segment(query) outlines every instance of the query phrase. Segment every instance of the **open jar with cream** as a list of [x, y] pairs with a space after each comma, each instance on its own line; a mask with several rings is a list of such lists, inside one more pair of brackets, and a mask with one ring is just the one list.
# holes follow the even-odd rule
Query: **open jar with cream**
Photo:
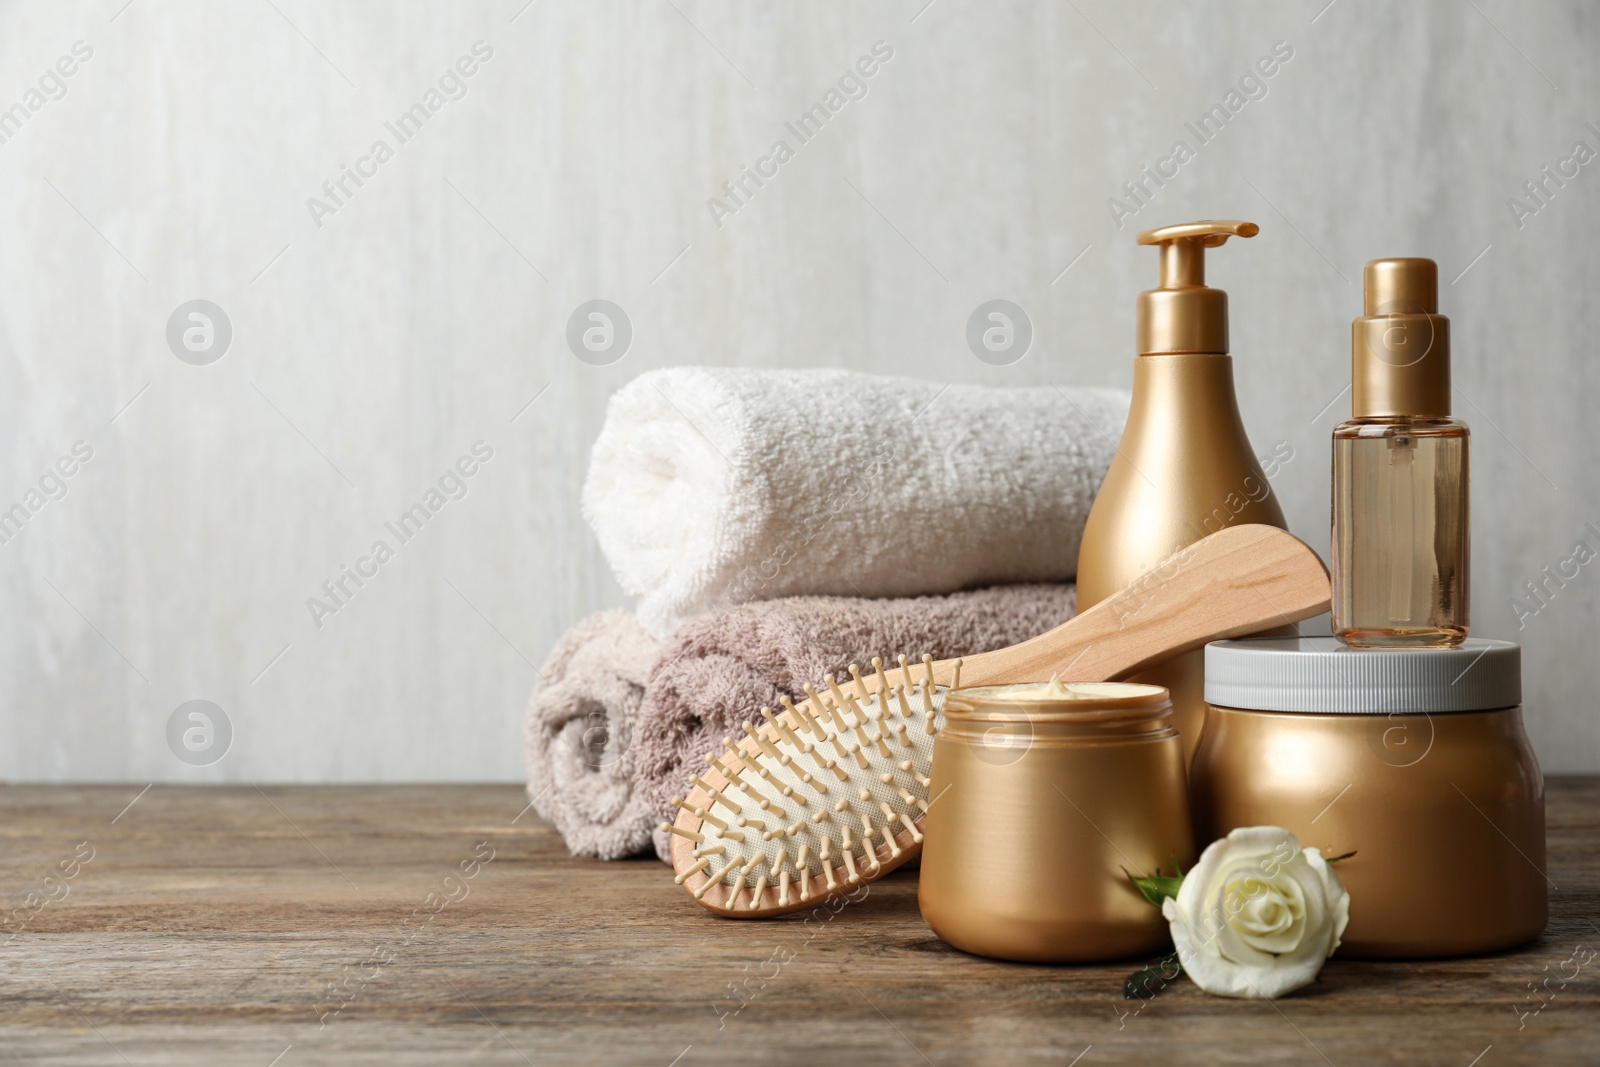
[[980, 955], [1028, 961], [1093, 961], [1150, 953], [1168, 943], [1167, 924], [1127, 877], [1192, 864], [1194, 853], [1181, 745], [1171, 722], [1171, 696], [1163, 687], [1128, 683], [1068, 683], [1054, 682], [955, 689], [945, 697], [945, 725], [935, 741], [918, 895], [923, 917], [938, 936], [958, 948]]
[[1206, 647], [1206, 724], [1190, 770], [1196, 827], [1207, 841], [1241, 826], [1281, 825], [1330, 857], [1350, 853], [1335, 869], [1350, 894], [1350, 919], [1339, 951], [1342, 956], [1419, 958], [1476, 954], [1514, 946], [1537, 937], [1547, 919], [1543, 779], [1522, 725], [1519, 645], [1472, 638], [1456, 648], [1353, 649], [1330, 637], [1276, 637], [1214, 642]]

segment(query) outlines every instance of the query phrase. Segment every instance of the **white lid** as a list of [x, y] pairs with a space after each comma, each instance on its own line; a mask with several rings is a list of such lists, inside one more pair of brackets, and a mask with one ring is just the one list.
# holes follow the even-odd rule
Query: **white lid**
[[1205, 649], [1205, 698], [1208, 703], [1240, 709], [1320, 713], [1431, 713], [1496, 709], [1520, 705], [1520, 646], [1513, 642], [1471, 638], [1456, 648], [1352, 649], [1333, 637], [1269, 637], [1211, 642]]

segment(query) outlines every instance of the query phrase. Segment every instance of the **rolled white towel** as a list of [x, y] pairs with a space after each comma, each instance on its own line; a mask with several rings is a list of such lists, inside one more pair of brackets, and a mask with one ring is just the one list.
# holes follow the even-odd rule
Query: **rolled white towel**
[[950, 385], [842, 371], [682, 367], [646, 372], [613, 395], [593, 453], [583, 494], [583, 510], [622, 586], [639, 599], [637, 615], [647, 629], [663, 637], [687, 617], [744, 601], [797, 595], [888, 597], [942, 593], [987, 584], [1071, 580], [1089, 507], [1114, 453], [1128, 409], [1128, 393], [1119, 389]]

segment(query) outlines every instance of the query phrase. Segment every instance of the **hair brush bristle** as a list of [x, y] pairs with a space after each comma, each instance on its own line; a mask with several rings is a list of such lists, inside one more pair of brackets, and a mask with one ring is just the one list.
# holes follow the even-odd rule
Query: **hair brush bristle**
[[[922, 840], [920, 821], [927, 810], [933, 740], [941, 724], [944, 688], [934, 684], [932, 656], [922, 656], [923, 679], [914, 680], [906, 656], [892, 682], [881, 658], [873, 657], [870, 678], [850, 664], [848, 682], [827, 674], [821, 693], [809, 684], [800, 703], [782, 697], [783, 711], [761, 708], [762, 723], [744, 722], [742, 739], [724, 738], [725, 751], [706, 755], [708, 772], [691, 775], [689, 796], [672, 798], [680, 815], [662, 828], [682, 838], [674, 847], [676, 878], [703, 906], [727, 916], [762, 917], [800, 909], [879, 878], [915, 855]], [[958, 660], [952, 684], [960, 682]]]

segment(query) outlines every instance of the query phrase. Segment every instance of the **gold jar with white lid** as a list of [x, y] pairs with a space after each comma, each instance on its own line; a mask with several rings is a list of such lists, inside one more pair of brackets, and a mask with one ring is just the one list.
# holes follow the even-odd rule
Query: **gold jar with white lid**
[[1542, 773], [1524, 731], [1520, 703], [1520, 647], [1511, 642], [1470, 639], [1454, 649], [1351, 649], [1331, 637], [1280, 637], [1214, 642], [1206, 648], [1207, 719], [1191, 770], [1191, 799], [1200, 840], [1212, 840], [1239, 826], [1281, 825], [1328, 857], [1353, 853], [1336, 865], [1352, 901], [1340, 956], [1419, 958], [1470, 955], [1519, 945], [1539, 936], [1548, 915]]

